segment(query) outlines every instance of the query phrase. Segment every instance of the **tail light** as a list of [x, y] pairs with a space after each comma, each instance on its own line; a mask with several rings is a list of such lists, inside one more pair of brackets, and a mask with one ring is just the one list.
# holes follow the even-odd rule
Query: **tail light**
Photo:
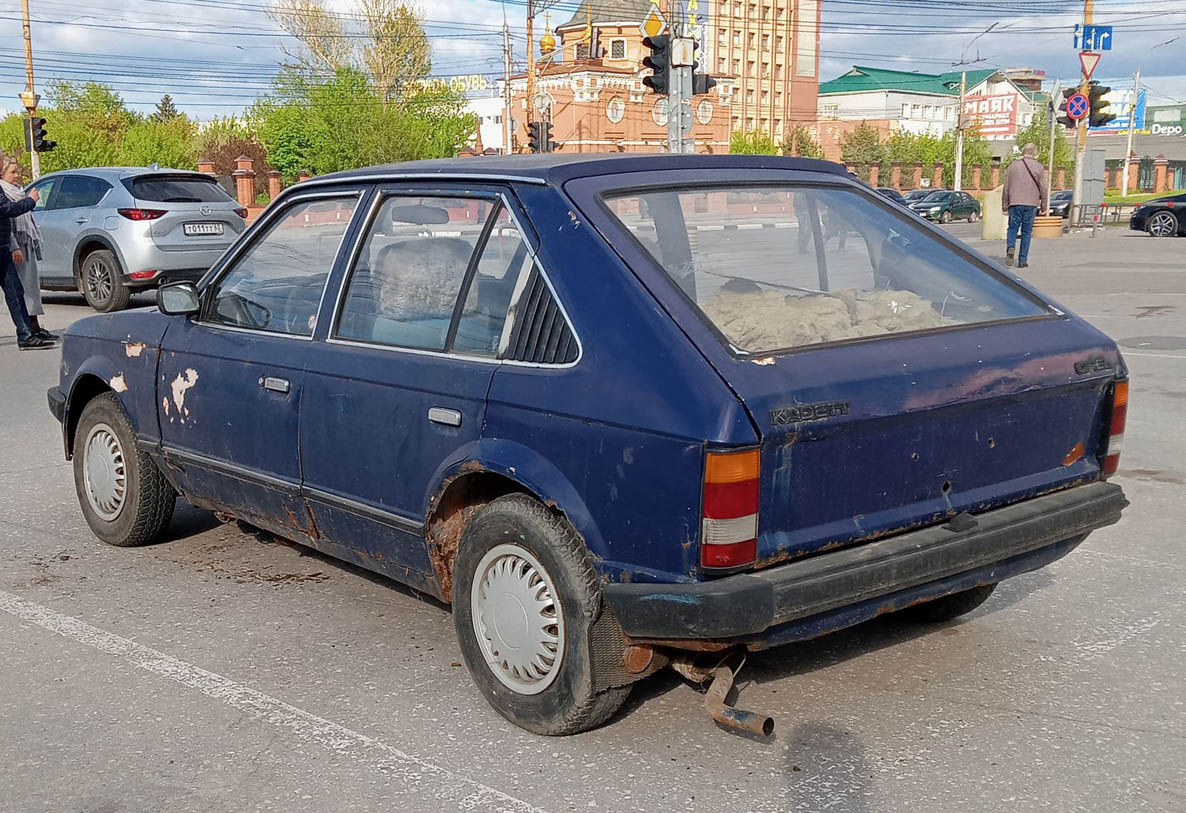
[[1102, 473], [1105, 477], [1115, 474], [1118, 469], [1126, 422], [1129, 393], [1129, 382], [1125, 380], [1119, 380], [1114, 383], [1111, 396], [1110, 413], [1107, 424], [1107, 436], [1103, 460]]
[[157, 270], [147, 270], [143, 271], [130, 272], [129, 276], [130, 278], [136, 280], [150, 279], [157, 274]]
[[121, 208], [117, 210], [120, 215], [130, 220], [137, 221], [153, 220], [164, 216], [168, 211], [162, 210], [139, 208]]
[[712, 569], [735, 568], [751, 564], [756, 560], [760, 472], [759, 451], [755, 449], [742, 452], [723, 453], [709, 452], [706, 457], [701, 542], [701, 567]]
[[247, 219], [249, 213], [247, 207], [239, 207], [234, 210], [237, 215], [244, 219]]

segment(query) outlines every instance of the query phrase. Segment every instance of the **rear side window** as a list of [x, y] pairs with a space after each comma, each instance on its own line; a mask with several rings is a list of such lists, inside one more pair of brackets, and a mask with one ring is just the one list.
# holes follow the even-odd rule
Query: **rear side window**
[[763, 353], [847, 340], [1045, 314], [1045, 307], [1021, 290], [979, 268], [917, 227], [910, 219], [851, 189], [782, 186], [716, 187], [607, 195], [607, 206], [734, 349], [746, 353]]
[[125, 182], [133, 196], [138, 200], [156, 202], [225, 202], [231, 199], [214, 178], [207, 179], [191, 176], [145, 176], [131, 179]]
[[64, 209], [95, 206], [112, 187], [106, 181], [94, 177], [77, 175], [63, 177], [53, 204], [53, 209]]

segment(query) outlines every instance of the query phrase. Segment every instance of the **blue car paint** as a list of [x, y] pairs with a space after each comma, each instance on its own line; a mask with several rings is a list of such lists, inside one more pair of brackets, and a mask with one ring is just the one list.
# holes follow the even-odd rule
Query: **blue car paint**
[[[669, 159], [642, 157], [614, 161], [604, 171], [574, 164], [521, 162], [518, 173], [547, 183], [426, 182], [417, 193], [496, 190], [508, 197], [582, 344], [579, 363], [565, 368], [477, 364], [457, 381], [444, 374], [449, 361], [432, 357], [401, 368], [411, 354], [350, 348], [350, 355], [327, 343], [337, 288], [347, 272], [345, 250], [334, 264], [312, 342], [248, 337], [228, 330], [221, 338], [195, 342], [188, 319], [130, 312], [85, 320], [69, 330], [62, 390], [80, 374], [113, 375], [121, 340], [162, 346], [159, 374], [138, 369], [122, 398], [140, 436], [168, 460], [170, 445], [191, 455], [163, 466], [167, 476], [198, 504], [233, 506], [265, 526], [446, 599], [430, 565], [421, 533], [425, 519], [451, 479], [476, 471], [497, 472], [562, 511], [586, 540], [605, 581], [684, 582], [702, 579], [697, 564], [704, 449], [763, 444], [763, 512], [771, 511], [776, 483], [796, 491], [796, 513], [761, 517], [763, 564], [929, 521], [953, 511], [987, 506], [1099, 477], [1094, 441], [1075, 462], [1053, 461], [1065, 435], [1099, 436], [1103, 390], [1114, 375], [1124, 375], [1123, 362], [1111, 341], [1072, 315], [811, 350], [774, 357], [772, 365], [733, 355], [636, 244], [616, 234], [595, 200], [605, 188], [670, 179]], [[940, 457], [950, 445], [986, 441], [986, 434], [1042, 463], [1020, 479], [985, 451], [974, 472], [933, 468], [926, 483], [953, 482], [940, 497], [917, 483], [893, 483], [911, 449]], [[688, 157], [677, 161], [697, 182], [707, 178], [851, 184], [830, 164], [757, 158]], [[774, 430], [766, 416], [774, 406], [837, 399], [854, 404], [846, 419], [793, 433]], [[461, 432], [440, 431], [417, 418], [440, 389], [465, 402]], [[164, 412], [172, 381], [192, 367], [200, 377], [185, 393], [186, 424]], [[1114, 367], [1107, 375], [1070, 380], [1072, 360], [1098, 352]], [[194, 465], [195, 456], [219, 457], [271, 480], [270, 485]], [[388, 516], [386, 522], [309, 499], [304, 486]], [[1043, 416], [1073, 423], [1041, 438], [1008, 427]], [[259, 388], [257, 378], [278, 370], [291, 378], [289, 398], [277, 399]], [[869, 609], [852, 608], [817, 620], [817, 630], [839, 628]], [[902, 487], [893, 495], [859, 487], [866, 478]], [[1040, 405], [1057, 387], [1064, 409], [1042, 414]], [[375, 432], [401, 430], [421, 436], [367, 442]], [[327, 180], [351, 189], [370, 187], [348, 173]], [[362, 216], [357, 214], [343, 245], [359, 239]], [[891, 602], [912, 601], [934, 585], [896, 595]], [[936, 419], [944, 425], [940, 434], [918, 434]], [[940, 397], [936, 402], [911, 401], [916, 392]], [[981, 411], [992, 400], [991, 426]]]

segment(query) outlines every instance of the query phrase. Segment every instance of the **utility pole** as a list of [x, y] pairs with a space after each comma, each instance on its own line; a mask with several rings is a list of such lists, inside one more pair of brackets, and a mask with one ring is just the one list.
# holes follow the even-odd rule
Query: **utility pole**
[[692, 96], [692, 76], [695, 59], [694, 40], [685, 36], [684, 21], [676, 10], [672, 21], [671, 52], [668, 94], [668, 151], [677, 154], [694, 154], [694, 144], [692, 139], [693, 119], [690, 103]]
[[1056, 129], [1057, 100], [1061, 94], [1061, 80], [1056, 80], [1051, 93], [1051, 99], [1048, 106], [1049, 134], [1050, 141], [1049, 152], [1049, 162], [1047, 166], [1047, 196], [1048, 206], [1051, 198], [1052, 186], [1052, 180], [1054, 176], [1055, 145]]
[[535, 0], [527, 0], [526, 7], [526, 27], [527, 49], [526, 74], [526, 120], [529, 125], [534, 120], [535, 82], [535, 65], [534, 52], [535, 48], [533, 28], [535, 9]]
[[1123, 196], [1128, 197], [1130, 185], [1130, 174], [1129, 167], [1135, 128], [1135, 110], [1139, 96], [1140, 80], [1140, 71], [1139, 67], [1134, 76], [1134, 82], [1132, 94], [1129, 100], [1129, 124], [1126, 142], [1126, 146], [1122, 168], [1123, 178]]
[[[1073, 210], [1081, 211], [1078, 207], [1082, 205], [1084, 167], [1087, 144], [1087, 131], [1090, 114], [1089, 110], [1088, 115], [1079, 120], [1076, 129], [1076, 158], [1074, 167], [1073, 200]], [[1084, 0], [1084, 19], [1083, 23], [1085, 28], [1093, 23], [1093, 0]], [[1090, 83], [1088, 75], [1085, 70], [1082, 74], [1079, 90], [1084, 96], [1088, 96], [1090, 88]], [[1127, 165], [1125, 169], [1127, 174]]]
[[[965, 124], [966, 120], [964, 110], [966, 90], [966, 77], [967, 53], [971, 46], [981, 37], [992, 31], [999, 24], [995, 22], [967, 43], [964, 48], [961, 57], [960, 65], [962, 69], [957, 114], [957, 132], [953, 190], [958, 191], [962, 190], [962, 176]], [[978, 57], [974, 62], [981, 62]]]
[[512, 65], [512, 57], [508, 24], [504, 16], [503, 35], [504, 63], [504, 104], [503, 125], [504, 141], [503, 154], [512, 154], [513, 130], [512, 126], [513, 112], [511, 88], [510, 86]]
[[[30, 120], [34, 117], [39, 99], [34, 90], [34, 82], [30, 22], [29, 0], [22, 0], [22, 15], [26, 68], [26, 91], [20, 94], [21, 102], [26, 109]], [[31, 173], [35, 181], [40, 175], [40, 153], [30, 148], [29, 152]]]

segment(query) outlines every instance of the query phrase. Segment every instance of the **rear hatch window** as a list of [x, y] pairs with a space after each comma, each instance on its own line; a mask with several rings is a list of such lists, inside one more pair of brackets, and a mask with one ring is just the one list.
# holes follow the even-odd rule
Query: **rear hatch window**
[[1037, 316], [1048, 312], [1044, 305], [1021, 288], [991, 274], [926, 233], [907, 217], [851, 189], [752, 185], [612, 194], [605, 199], [611, 212], [630, 231], [735, 352], [764, 355], [814, 345]]
[[214, 178], [205, 178], [189, 175], [182, 176], [144, 176], [125, 180], [128, 189], [137, 200], [148, 202], [175, 203], [223, 203], [232, 200]]

